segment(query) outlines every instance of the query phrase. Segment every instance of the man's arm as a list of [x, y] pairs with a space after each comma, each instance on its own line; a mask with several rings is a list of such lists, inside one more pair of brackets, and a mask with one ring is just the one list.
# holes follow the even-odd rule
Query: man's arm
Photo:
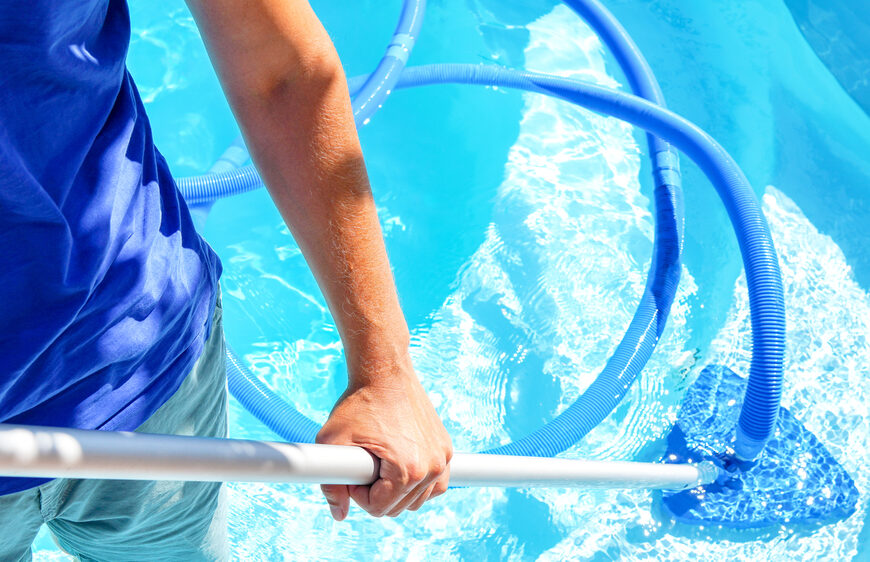
[[373, 516], [397, 515], [404, 509], [418, 509], [425, 500], [446, 491], [452, 447], [448, 435], [416, 377], [408, 352], [409, 332], [399, 304], [354, 123], [344, 74], [332, 43], [306, 0], [187, 0], [254, 161], [270, 193], [321, 287], [342, 339], [348, 363], [349, 384], [317, 438], [319, 442], [362, 446], [381, 459], [380, 479], [370, 486], [323, 486], [323, 491], [337, 520], [347, 515], [349, 496]]

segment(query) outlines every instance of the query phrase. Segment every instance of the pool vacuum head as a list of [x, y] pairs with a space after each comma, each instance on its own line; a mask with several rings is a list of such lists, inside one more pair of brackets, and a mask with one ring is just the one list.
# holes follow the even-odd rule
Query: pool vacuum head
[[740, 529], [753, 529], [799, 523], [824, 524], [848, 518], [855, 510], [858, 492], [851, 477], [816, 436], [807, 429], [786, 408], [781, 407], [775, 433], [755, 463], [742, 463], [734, 458], [733, 440], [747, 381], [725, 366], [712, 365], [705, 368], [684, 397], [679, 417], [668, 437], [668, 451], [664, 462], [681, 463], [711, 460], [724, 469], [726, 475], [713, 484], [679, 492], [662, 492], [661, 505], [677, 522], [699, 525], [712, 525]]

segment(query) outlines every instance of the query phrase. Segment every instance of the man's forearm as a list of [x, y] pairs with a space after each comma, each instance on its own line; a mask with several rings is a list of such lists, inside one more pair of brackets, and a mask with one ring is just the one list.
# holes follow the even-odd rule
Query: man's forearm
[[252, 154], [279, 209], [301, 248], [325, 295], [351, 360], [356, 357], [403, 352], [407, 347], [408, 333], [399, 305], [378, 219], [352, 117], [344, 76], [336, 61], [322, 68], [320, 77], [274, 92], [271, 96], [236, 104], [244, 107], [242, 121]]
[[[353, 120], [344, 76], [337, 54], [306, 2], [290, 2], [291, 16], [287, 16], [287, 0], [268, 18], [244, 16], [249, 13], [232, 0], [190, 2], [199, 23], [204, 28], [207, 44], [254, 160], [274, 200], [302, 250], [323, 291], [344, 342], [353, 377], [380, 370], [367, 368], [370, 362], [391, 361], [407, 353], [408, 332], [397, 297]], [[235, 10], [239, 24], [250, 28], [233, 43], [209, 41], [208, 25], [221, 25], [220, 19], [233, 18]], [[310, 39], [299, 45], [300, 35]]]
[[323, 485], [322, 490], [337, 521], [346, 518], [351, 498], [373, 516], [396, 516], [405, 510], [415, 510], [447, 490], [452, 447], [449, 436], [416, 376], [408, 353], [409, 333], [400, 309], [353, 120], [343, 72], [331, 42], [305, 0], [188, 0], [257, 167], [323, 290], [345, 346], [350, 382], [318, 434], [316, 442], [360, 446], [380, 458], [378, 479], [369, 486]]

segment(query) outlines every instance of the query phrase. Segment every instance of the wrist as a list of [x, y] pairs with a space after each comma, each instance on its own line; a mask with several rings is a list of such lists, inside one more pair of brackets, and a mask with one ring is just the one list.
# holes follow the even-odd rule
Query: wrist
[[345, 354], [347, 359], [348, 379], [348, 387], [373, 386], [392, 386], [398, 381], [403, 381], [410, 377], [415, 377], [409, 349], [410, 337], [407, 329], [401, 331], [382, 335], [368, 334], [363, 338], [356, 338], [350, 344], [345, 346]]

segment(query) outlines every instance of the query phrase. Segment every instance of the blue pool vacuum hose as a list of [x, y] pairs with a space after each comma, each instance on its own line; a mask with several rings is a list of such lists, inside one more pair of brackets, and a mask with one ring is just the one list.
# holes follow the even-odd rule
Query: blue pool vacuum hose
[[[546, 94], [628, 121], [667, 140], [694, 160], [713, 183], [724, 203], [737, 233], [747, 273], [753, 332], [753, 358], [750, 380], [761, 378], [759, 386], [777, 385], [777, 400], [781, 384], [784, 347], [784, 305], [781, 280], [769, 229], [748, 182], [734, 161], [711, 137], [678, 115], [636, 96], [569, 79], [482, 65], [434, 65], [406, 69], [397, 85], [401, 88], [444, 83], [496, 85]], [[555, 419], [528, 437], [493, 451], [506, 454], [551, 455], [567, 449], [607, 416], [625, 393], [625, 369], [616, 369], [612, 376], [599, 376], [579, 399]], [[305, 417], [282, 401], [265, 410], [275, 412], [279, 419], [263, 420], [271, 427], [278, 422], [283, 424], [288, 416]], [[610, 361], [628, 364], [639, 350], [620, 346]], [[304, 441], [305, 436], [297, 434], [281, 434], [287, 440]], [[653, 327], [631, 325], [630, 329], [648, 333]], [[656, 308], [654, 302], [642, 300], [641, 305], [651, 311]], [[753, 412], [749, 417], [750, 421], [764, 418]], [[750, 450], [742, 454], [748, 458], [758, 455]]]
[[[567, 449], [583, 437], [615, 408], [644, 366], [661, 335], [679, 282], [683, 226], [683, 209], [677, 156], [668, 141], [692, 158], [710, 178], [726, 206], [737, 235], [747, 274], [753, 333], [753, 359], [735, 446], [739, 459], [756, 459], [774, 430], [779, 408], [784, 348], [784, 308], [779, 270], [769, 230], [748, 182], [733, 160], [711, 137], [687, 121], [664, 109], [663, 95], [648, 66], [628, 34], [597, 0], [565, 0], [567, 5], [587, 20], [614, 54], [637, 97], [573, 80], [489, 66], [471, 65], [438, 65], [404, 69], [405, 62], [420, 28], [425, 3], [421, 0], [406, 0], [394, 37], [375, 73], [348, 81], [354, 95], [354, 114], [358, 126], [370, 118], [393, 89], [443, 83], [477, 84], [510, 87], [557, 97], [604, 114], [621, 118], [647, 130], [650, 154], [653, 164], [656, 230], [653, 257], [646, 288], [629, 329], [600, 375], [579, 399], [550, 423], [523, 439], [490, 451], [505, 454], [551, 456]], [[298, 412], [251, 375], [232, 352], [228, 358], [228, 375], [234, 396], [277, 433], [289, 441], [312, 441], [319, 426]], [[199, 203], [259, 187], [261, 182], [252, 165], [225, 173], [182, 179], [177, 182], [189, 203]]]

